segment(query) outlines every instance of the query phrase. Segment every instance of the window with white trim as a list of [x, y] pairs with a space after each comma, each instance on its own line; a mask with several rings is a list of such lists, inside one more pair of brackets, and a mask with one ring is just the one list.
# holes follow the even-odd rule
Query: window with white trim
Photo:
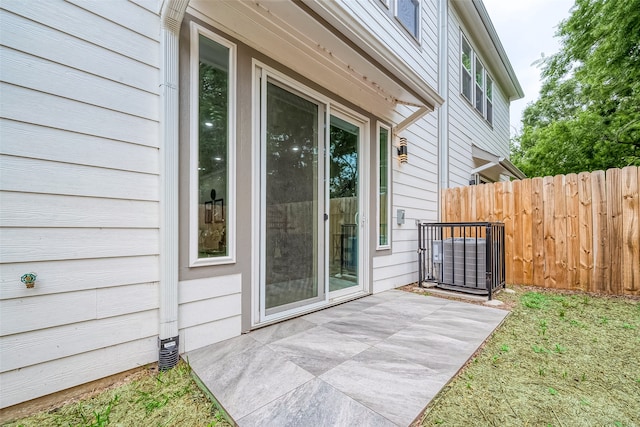
[[490, 76], [479, 58], [464, 35], [461, 32], [461, 83], [461, 93], [464, 97], [491, 126], [493, 123], [493, 80]]
[[472, 51], [470, 46], [464, 37], [462, 37], [461, 62], [462, 88], [462, 93], [471, 103], [472, 99], [472, 89], [471, 85], [472, 79]]
[[386, 249], [390, 247], [390, 232], [389, 228], [390, 222], [390, 177], [390, 140], [391, 132], [389, 127], [379, 122], [377, 124], [377, 136], [378, 140], [377, 159], [378, 170], [377, 201], [378, 235], [377, 249]]
[[486, 78], [486, 120], [491, 124], [493, 124], [493, 99], [492, 95], [493, 91], [493, 81], [489, 75], [487, 75]]
[[235, 145], [235, 69], [236, 45], [192, 22], [191, 29], [190, 95], [190, 237], [190, 266], [222, 264], [235, 262]]
[[485, 71], [480, 61], [476, 56], [475, 65], [475, 107], [481, 115], [483, 115], [484, 109], [484, 77]]

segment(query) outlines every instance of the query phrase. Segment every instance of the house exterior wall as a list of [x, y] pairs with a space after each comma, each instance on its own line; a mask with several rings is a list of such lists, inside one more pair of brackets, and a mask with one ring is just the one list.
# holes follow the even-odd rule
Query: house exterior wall
[[[448, 40], [448, 54], [449, 85], [447, 97], [449, 105], [449, 181], [451, 187], [468, 185], [471, 177], [469, 171], [475, 167], [473, 161], [471, 153], [471, 144], [475, 145], [497, 155], [509, 157], [509, 102], [495, 77], [497, 73], [489, 68], [489, 63], [483, 58], [484, 54], [475, 40], [472, 32], [467, 29], [454, 8], [449, 5]], [[494, 103], [494, 114], [492, 126], [476, 111], [474, 107], [461, 93], [461, 34], [465, 35], [471, 46], [494, 79], [493, 99]]]
[[[67, 2], [39, 2], [3, 1], [0, 13], [2, 101], [0, 131], [1, 170], [0, 217], [0, 381], [2, 388], [0, 407], [4, 407], [139, 366], [157, 360], [158, 313], [159, 165], [158, 148], [159, 124], [158, 70], [159, 62], [159, 16], [155, 8], [126, 1], [113, 8], [108, 3], [77, 1]], [[19, 281], [22, 274], [33, 271], [39, 275], [34, 289], [28, 289]]]
[[[163, 0], [122, 0], [115, 8], [111, 2], [77, 0], [46, 2], [7, 1], [0, 6], [1, 103], [0, 108], [0, 376], [3, 391], [0, 400], [2, 408], [149, 363], [157, 361], [159, 324], [160, 193], [160, 8]], [[399, 164], [392, 146], [391, 249], [376, 250], [376, 122], [392, 124], [346, 95], [322, 86], [322, 76], [298, 74], [291, 63], [278, 62], [257, 47], [238, 42], [211, 18], [199, 22], [238, 45], [237, 140], [237, 256], [234, 264], [192, 268], [188, 261], [189, 101], [189, 14], [180, 35], [180, 159], [178, 324], [181, 354], [235, 336], [251, 328], [252, 296], [256, 273], [252, 242], [258, 241], [251, 225], [254, 208], [252, 159], [254, 98], [251, 87], [254, 58], [370, 120], [368, 188], [370, 192], [368, 219], [370, 292], [376, 293], [417, 281], [416, 222], [438, 220], [438, 116], [442, 110], [431, 112], [400, 133], [409, 140], [409, 163]], [[461, 24], [450, 7], [449, 26], [449, 124], [451, 185], [466, 185], [472, 165], [471, 143], [503, 155], [508, 154], [508, 102], [496, 82], [494, 90], [494, 125], [492, 130], [460, 95], [459, 37]], [[419, 43], [406, 32], [381, 0], [336, 0], [343, 11], [384, 42], [430, 86], [438, 87], [437, 0], [421, 0]], [[26, 289], [19, 276], [32, 271], [38, 274], [35, 289]], [[417, 108], [397, 104], [394, 115], [408, 118]], [[405, 224], [397, 224], [397, 210], [405, 210]]]

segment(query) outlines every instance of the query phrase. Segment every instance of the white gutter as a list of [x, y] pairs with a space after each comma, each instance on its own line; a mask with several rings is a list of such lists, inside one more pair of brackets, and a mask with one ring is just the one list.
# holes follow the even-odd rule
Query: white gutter
[[[159, 336], [161, 345], [160, 354], [161, 366], [163, 357], [168, 351], [172, 360], [174, 355], [177, 364], [178, 346], [178, 179], [178, 145], [179, 100], [178, 95], [179, 33], [182, 20], [189, 0], [167, 0], [163, 5], [161, 12], [161, 32], [160, 36], [161, 62], [161, 83], [160, 87], [161, 107], [161, 116], [160, 120], [162, 128], [159, 147], [160, 161], [160, 236], [159, 261], [160, 265], [159, 288]], [[162, 345], [164, 340], [168, 341], [166, 345], [164, 355]]]
[[[449, 187], [449, 152], [448, 129], [448, 44], [448, 0], [439, 0], [438, 15], [438, 38], [439, 42], [438, 51], [438, 91], [445, 100], [438, 113], [438, 158], [439, 196], [441, 191]], [[441, 200], [438, 196], [438, 218], [440, 221], [441, 211]]]

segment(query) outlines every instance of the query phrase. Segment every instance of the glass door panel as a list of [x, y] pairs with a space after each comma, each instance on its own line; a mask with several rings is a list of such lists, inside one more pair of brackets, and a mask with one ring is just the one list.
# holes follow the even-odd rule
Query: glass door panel
[[330, 123], [329, 183], [329, 291], [334, 292], [353, 287], [359, 285], [358, 275], [359, 271], [359, 157], [360, 128], [338, 117], [331, 116]]
[[263, 179], [264, 239], [263, 243], [265, 312], [268, 315], [316, 302], [324, 299], [322, 252], [323, 242], [319, 241], [319, 236], [323, 236], [322, 212], [320, 204], [324, 198], [319, 172], [323, 170], [323, 158], [318, 155], [323, 119], [322, 109], [319, 105], [271, 82], [266, 83], [266, 95], [263, 158], [264, 164]]

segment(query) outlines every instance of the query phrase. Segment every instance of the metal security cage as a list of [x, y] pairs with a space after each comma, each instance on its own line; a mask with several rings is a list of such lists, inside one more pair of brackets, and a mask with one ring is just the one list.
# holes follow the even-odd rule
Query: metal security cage
[[422, 223], [418, 225], [419, 287], [426, 282], [434, 283], [440, 288], [480, 295], [487, 295], [490, 300], [494, 291], [505, 286], [505, 258], [504, 249], [505, 245], [504, 224], [496, 222], [463, 222], [459, 223]]

